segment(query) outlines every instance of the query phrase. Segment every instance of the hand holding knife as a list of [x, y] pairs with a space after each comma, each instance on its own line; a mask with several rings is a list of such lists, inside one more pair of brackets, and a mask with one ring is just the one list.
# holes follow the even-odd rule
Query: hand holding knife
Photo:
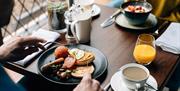
[[113, 24], [115, 20], [114, 18], [120, 13], [122, 12], [122, 9], [119, 9], [114, 13], [107, 19], [101, 24], [101, 28], [102, 26], [104, 28]]

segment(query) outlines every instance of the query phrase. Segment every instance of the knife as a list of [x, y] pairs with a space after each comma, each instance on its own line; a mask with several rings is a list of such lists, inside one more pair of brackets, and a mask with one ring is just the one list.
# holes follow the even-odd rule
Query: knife
[[111, 87], [111, 84], [109, 83], [104, 87], [104, 91], [108, 91]]
[[160, 30], [162, 30], [168, 23], [169, 25], [169, 21], [167, 21], [163, 22], [163, 24], [152, 34], [154, 35], [158, 35]]
[[119, 9], [114, 13], [107, 19], [102, 23], [101, 22], [101, 27], [103, 27], [104, 28], [113, 24], [115, 20], [114, 18], [120, 13], [122, 12], [122, 9]]

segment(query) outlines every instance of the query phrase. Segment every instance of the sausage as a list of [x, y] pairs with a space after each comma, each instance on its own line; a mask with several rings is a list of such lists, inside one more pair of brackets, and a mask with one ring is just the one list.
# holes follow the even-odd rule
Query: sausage
[[56, 59], [56, 60], [46, 64], [41, 67], [42, 72], [43, 71], [49, 68], [50, 66], [59, 64], [64, 61], [64, 58], [60, 58]]
[[70, 56], [68, 56], [65, 60], [63, 65], [62, 68], [71, 68], [75, 65], [76, 59], [74, 57]]

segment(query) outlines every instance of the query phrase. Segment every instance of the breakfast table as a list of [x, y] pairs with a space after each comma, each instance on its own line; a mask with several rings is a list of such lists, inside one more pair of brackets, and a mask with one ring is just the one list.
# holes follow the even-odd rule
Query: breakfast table
[[[110, 8], [105, 6], [99, 5], [97, 5], [101, 8], [101, 12], [100, 15], [93, 18], [92, 25], [91, 36], [90, 41], [87, 45], [94, 47], [100, 50], [107, 58], [108, 62], [108, 66], [106, 71], [97, 79], [101, 82], [101, 86], [104, 87], [109, 83], [113, 74], [117, 72], [120, 67], [128, 63], [134, 63], [133, 52], [138, 35], [142, 33], [147, 32], [151, 33], [155, 31], [164, 21], [165, 20], [158, 19], [158, 24], [154, 28], [147, 30], [133, 30], [124, 28], [119, 26], [115, 23], [108, 27], [104, 28], [101, 27], [100, 24], [117, 10], [116, 8]], [[180, 61], [179, 56], [180, 58], [180, 55], [177, 55], [163, 51], [160, 47], [156, 47], [157, 54], [155, 59], [150, 65], [146, 66], [149, 70], [151, 75], [156, 79], [158, 86], [158, 91], [162, 91], [172, 74], [175, 69]], [[33, 58], [31, 63], [30, 63], [25, 67], [20, 66], [16, 64], [9, 62], [3, 65], [6, 67], [10, 69], [26, 76], [40, 77], [37, 70], [37, 60], [38, 56], [34, 58]], [[67, 44], [64, 35], [66, 34], [61, 34], [61, 37], [56, 41], [58, 41], [63, 44]], [[165, 30], [165, 28], [159, 31], [159, 35], [156, 36], [156, 38], [160, 36]], [[48, 24], [47, 24], [42, 27], [45, 29], [47, 29]]]

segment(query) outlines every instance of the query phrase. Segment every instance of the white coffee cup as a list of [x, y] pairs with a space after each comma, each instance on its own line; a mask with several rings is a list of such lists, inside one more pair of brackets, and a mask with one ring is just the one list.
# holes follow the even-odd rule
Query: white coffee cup
[[130, 89], [136, 89], [136, 90], [144, 86], [146, 82], [149, 77], [150, 74], [148, 69], [144, 66], [139, 64], [134, 63], [130, 63], [128, 64], [127, 64], [123, 66], [120, 68], [121, 72], [121, 77], [123, 80], [126, 86]]
[[80, 14], [77, 16], [76, 17], [72, 24], [71, 25], [72, 34], [73, 32], [75, 36], [76, 35], [80, 43], [86, 43], [90, 41], [90, 36], [91, 26], [91, 22], [92, 18], [90, 14], [86, 13], [82, 13], [84, 14]]

